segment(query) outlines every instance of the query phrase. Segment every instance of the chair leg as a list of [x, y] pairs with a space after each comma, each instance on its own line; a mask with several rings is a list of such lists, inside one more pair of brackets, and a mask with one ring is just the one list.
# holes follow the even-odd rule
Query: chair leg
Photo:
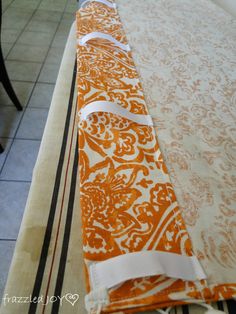
[[0, 53], [0, 58], [2, 58], [1, 63], [1, 81], [9, 97], [10, 98], [17, 109], [18, 111], [22, 111], [23, 109], [15, 93], [9, 78], [5, 65], [3, 58], [2, 53]]
[[4, 152], [4, 150], [1, 144], [0, 145], [0, 154]]
[[13, 89], [12, 85], [10, 81], [7, 72], [6, 75], [4, 75], [2, 79], [2, 83], [9, 97], [10, 98], [17, 109], [18, 111], [22, 111], [23, 109]]

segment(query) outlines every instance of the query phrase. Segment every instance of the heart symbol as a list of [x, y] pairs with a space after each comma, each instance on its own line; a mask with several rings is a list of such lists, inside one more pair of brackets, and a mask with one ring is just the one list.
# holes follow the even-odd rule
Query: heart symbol
[[172, 241], [173, 239], [174, 232], [173, 231], [171, 232], [167, 231], [166, 234], [166, 238], [167, 236], [168, 241]]
[[65, 299], [70, 303], [71, 303], [72, 306], [74, 306], [74, 304], [78, 301], [79, 297], [79, 296], [78, 294], [74, 294], [68, 293], [65, 295]]

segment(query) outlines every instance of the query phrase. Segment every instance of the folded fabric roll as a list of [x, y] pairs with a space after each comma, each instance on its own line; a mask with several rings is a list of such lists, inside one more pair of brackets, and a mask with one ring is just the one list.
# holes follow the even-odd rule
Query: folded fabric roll
[[[201, 256], [193, 244], [184, 220], [157, 140], [156, 133], [147, 106], [141, 84], [116, 6], [107, 4], [105, 0], [87, 2], [77, 13], [77, 68], [79, 132], [80, 199], [82, 211], [83, 235], [83, 246], [88, 294], [85, 299], [86, 307], [89, 313], [106, 312], [128, 313], [173, 306], [186, 303], [197, 303], [233, 297], [235, 293], [236, 284], [219, 285], [212, 288], [209, 284], [207, 270], [203, 269], [199, 260]], [[125, 8], [126, 3], [122, 0], [118, 8]]]

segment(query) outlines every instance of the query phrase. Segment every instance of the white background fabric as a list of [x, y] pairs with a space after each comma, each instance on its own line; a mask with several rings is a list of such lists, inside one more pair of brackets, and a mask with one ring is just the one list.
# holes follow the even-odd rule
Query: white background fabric
[[[130, 1], [118, 0], [119, 13], [124, 26], [137, 68], [143, 85], [147, 103], [155, 124], [159, 141], [188, 230], [193, 242], [195, 253], [200, 260], [208, 276], [210, 284], [235, 281], [236, 245], [236, 101], [236, 20], [216, 5], [207, 0], [154, 0], [144, 1], [134, 0]], [[136, 19], [131, 17], [135, 7]]]

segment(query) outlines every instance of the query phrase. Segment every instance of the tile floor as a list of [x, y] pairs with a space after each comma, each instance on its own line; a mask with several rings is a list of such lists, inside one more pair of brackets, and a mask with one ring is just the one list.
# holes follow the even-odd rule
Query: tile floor
[[24, 108], [23, 112], [18, 112], [8, 98], [0, 83], [0, 141], [6, 150], [0, 156], [0, 304], [6, 280], [26, 201], [31, 181], [32, 172], [36, 159], [46, 120], [64, 48], [71, 25], [74, 19], [77, 6], [76, 0], [2, 0], [3, 19], [2, 28], [2, 45], [8, 71], [15, 90]]

